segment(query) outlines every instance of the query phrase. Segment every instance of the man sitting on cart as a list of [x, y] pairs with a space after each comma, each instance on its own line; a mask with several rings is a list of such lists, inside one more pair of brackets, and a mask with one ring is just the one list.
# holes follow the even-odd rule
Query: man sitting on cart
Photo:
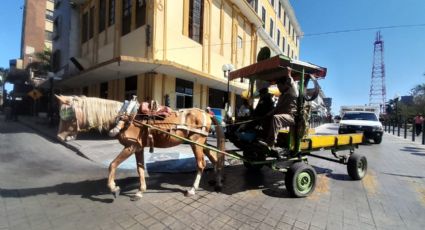
[[260, 143], [266, 145], [271, 149], [275, 149], [276, 142], [279, 131], [281, 128], [291, 126], [295, 124], [294, 116], [295, 116], [297, 108], [298, 87], [296, 83], [290, 75], [286, 78], [282, 78], [277, 81], [277, 86], [281, 94], [279, 98], [275, 108], [268, 113], [265, 118], [272, 117], [268, 129], [265, 130], [267, 135], [264, 141], [260, 141]]

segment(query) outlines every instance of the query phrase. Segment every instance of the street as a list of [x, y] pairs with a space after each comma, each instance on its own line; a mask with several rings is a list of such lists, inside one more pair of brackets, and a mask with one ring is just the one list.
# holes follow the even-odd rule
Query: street
[[[183, 195], [184, 190], [192, 184], [194, 173], [151, 173], [147, 180], [148, 190], [140, 201], [132, 202], [129, 197], [135, 193], [138, 181], [136, 171], [122, 169], [117, 172], [118, 183], [123, 189], [123, 194], [114, 200], [106, 187], [107, 167], [103, 164], [85, 159], [60, 144], [46, 139], [18, 122], [6, 122], [2, 118], [0, 125], [0, 229], [190, 229], [390, 229], [425, 229], [425, 147], [385, 133], [382, 145], [363, 145], [356, 151], [367, 156], [369, 164], [368, 176], [362, 181], [351, 181], [347, 174], [345, 165], [310, 157], [309, 161], [315, 168], [318, 174], [318, 183], [315, 191], [310, 197], [302, 199], [289, 198], [283, 183], [284, 176], [265, 168], [258, 172], [249, 172], [241, 165], [232, 166], [225, 168], [225, 187], [222, 193], [216, 193], [208, 183], [212, 176], [212, 170], [207, 170], [204, 174], [199, 192], [194, 197], [188, 198]], [[317, 153], [330, 156], [329, 151]]]

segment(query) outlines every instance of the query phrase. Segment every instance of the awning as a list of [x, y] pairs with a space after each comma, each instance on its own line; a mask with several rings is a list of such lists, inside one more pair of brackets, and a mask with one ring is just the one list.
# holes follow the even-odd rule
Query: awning
[[[93, 84], [124, 78], [145, 73], [154, 73], [163, 74], [205, 85], [217, 89], [227, 91], [227, 79], [222, 77], [217, 77], [174, 62], [158, 60], [151, 60], [143, 58], [127, 56], [121, 56], [104, 62], [83, 71], [79, 74], [74, 76], [68, 77], [57, 83], [56, 85], [70, 88], [87, 86]], [[235, 81], [230, 83], [230, 91], [239, 94], [248, 86]]]
[[286, 56], [279, 55], [274, 57], [267, 59], [232, 72], [230, 72], [229, 79], [233, 80], [237, 78], [251, 78], [263, 80], [268, 81], [274, 81], [280, 78], [287, 76], [291, 73], [291, 75], [295, 80], [299, 80], [302, 71], [304, 68], [305, 74], [311, 74], [318, 78], [322, 78], [326, 76], [326, 68], [321, 67], [313, 64], [296, 60], [292, 60]]

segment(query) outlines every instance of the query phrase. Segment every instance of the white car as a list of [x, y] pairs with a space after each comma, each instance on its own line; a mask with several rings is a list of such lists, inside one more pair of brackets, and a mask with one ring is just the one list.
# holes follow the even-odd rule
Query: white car
[[378, 119], [375, 113], [371, 112], [359, 111], [351, 111], [345, 113], [342, 117], [339, 127], [339, 133], [341, 134], [362, 132], [365, 139], [373, 139], [376, 144], [380, 144], [382, 141], [383, 131], [383, 127], [381, 123]]

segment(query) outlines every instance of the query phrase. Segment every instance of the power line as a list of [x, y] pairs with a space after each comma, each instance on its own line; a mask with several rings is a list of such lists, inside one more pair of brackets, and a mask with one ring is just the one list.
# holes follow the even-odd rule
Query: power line
[[386, 26], [372, 27], [360, 28], [352, 29], [340, 30], [324, 32], [314, 33], [309, 33], [298, 36], [297, 37], [316, 36], [326, 35], [333, 34], [345, 33], [356, 32], [365, 31], [376, 30], [391, 29], [400, 28], [419, 27], [425, 27], [425, 24], [409, 24], [405, 25], [394, 25]]
[[[327, 35], [356, 32], [367, 31], [375, 30], [394, 29], [402, 28], [421, 27], [425, 27], [425, 23], [421, 24], [415, 24], [397, 25], [381, 26], [375, 27], [357, 28], [353, 29], [339, 30], [323, 32], [313, 33], [309, 33], [301, 35], [297, 35], [296, 38], [309, 37]], [[187, 46], [183, 47], [179, 47], [164, 49], [158, 49], [158, 51], [169, 51], [185, 49], [189, 49], [200, 48], [200, 46]], [[218, 43], [210, 44], [207, 46], [214, 47], [212, 46], [230, 45], [234, 43], [236, 44], [239, 42], [235, 41], [237, 42], [230, 42]], [[277, 38], [271, 38], [263, 39], [259, 36], [257, 37], [261, 39], [261, 40], [266, 41], [271, 41], [275, 42]], [[248, 43], [252, 41], [250, 40], [245, 40], [247, 41], [242, 41], [242, 43]]]

